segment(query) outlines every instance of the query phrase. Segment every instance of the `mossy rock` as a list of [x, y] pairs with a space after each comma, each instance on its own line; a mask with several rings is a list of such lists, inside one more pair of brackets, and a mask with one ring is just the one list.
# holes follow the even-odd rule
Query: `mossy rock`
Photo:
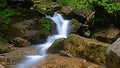
[[43, 13], [49, 15], [53, 15], [54, 12], [50, 9], [55, 5], [56, 5], [54, 2], [50, 1], [49, 2], [45, 1], [34, 1], [35, 5], [35, 8], [34, 9], [41, 13]]
[[65, 43], [63, 43], [65, 39], [63, 38], [62, 38], [55, 40], [55, 41], [48, 50], [48, 53], [59, 53], [61, 49], [62, 51], [63, 49], [63, 44]]
[[75, 19], [71, 19], [71, 29], [70, 33], [76, 33], [78, 29], [79, 29], [82, 24], [78, 21]]
[[109, 45], [110, 44], [103, 43], [93, 39], [90, 39], [79, 36], [79, 35], [72, 34], [70, 35], [69, 35], [67, 39], [64, 41], [64, 45], [62, 46], [64, 46], [64, 50], [69, 51], [72, 55], [77, 57], [86, 59], [99, 64], [105, 64], [105, 53], [104, 55], [105, 51]]
[[51, 19], [43, 17], [43, 18], [38, 19], [38, 23], [36, 23], [34, 28], [41, 31], [41, 34], [46, 37], [48, 37], [48, 35], [49, 35], [53, 32], [55, 31], [55, 24], [54, 23]]

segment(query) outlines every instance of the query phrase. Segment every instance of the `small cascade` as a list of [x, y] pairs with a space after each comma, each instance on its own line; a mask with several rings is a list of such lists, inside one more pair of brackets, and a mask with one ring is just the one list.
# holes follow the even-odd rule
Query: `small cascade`
[[38, 50], [39, 54], [40, 55], [34, 55], [26, 56], [22, 62], [18, 64], [17, 64], [16, 68], [31, 68], [36, 64], [41, 61], [48, 55], [47, 52], [48, 48], [52, 45], [55, 40], [59, 38], [67, 38], [67, 35], [68, 37], [70, 27], [69, 24], [70, 21], [68, 20], [64, 20], [62, 16], [58, 13], [56, 13], [52, 16], [54, 17], [48, 16], [45, 17], [52, 19], [56, 25], [57, 29], [55, 30], [58, 32], [48, 37], [46, 42], [42, 44], [36, 45], [35, 48], [37, 52]]

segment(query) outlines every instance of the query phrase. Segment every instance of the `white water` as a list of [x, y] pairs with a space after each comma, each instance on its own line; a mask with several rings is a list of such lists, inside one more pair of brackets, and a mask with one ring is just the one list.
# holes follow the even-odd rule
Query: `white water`
[[49, 18], [53, 20], [57, 27], [56, 32], [57, 30], [57, 34], [55, 34], [51, 36], [48, 37], [46, 43], [42, 44], [40, 44], [35, 47], [38, 52], [39, 50], [39, 55], [35, 55], [27, 56], [25, 58], [21, 63], [17, 64], [16, 68], [32, 68], [33, 65], [34, 67], [34, 65], [42, 60], [48, 55], [47, 52], [48, 49], [56, 39], [61, 38], [67, 38], [67, 37], [69, 33], [69, 22], [71, 21], [67, 20], [64, 20], [62, 16], [60, 14], [56, 13], [55, 13], [53, 17], [47, 16], [47, 18]]

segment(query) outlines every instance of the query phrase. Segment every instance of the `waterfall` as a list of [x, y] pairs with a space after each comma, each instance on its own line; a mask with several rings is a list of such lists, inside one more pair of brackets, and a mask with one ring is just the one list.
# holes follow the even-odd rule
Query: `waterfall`
[[22, 62], [17, 64], [16, 68], [32, 68], [32, 66], [33, 66], [37, 63], [44, 59], [48, 54], [47, 53], [48, 48], [52, 45], [55, 40], [59, 38], [67, 38], [67, 37], [69, 33], [69, 27], [70, 29], [69, 24], [70, 21], [68, 20], [64, 20], [62, 16], [58, 13], [56, 13], [52, 16], [54, 17], [48, 16], [45, 17], [52, 19], [56, 25], [57, 26], [56, 31], [58, 32], [54, 34], [50, 36], [49, 35], [46, 42], [42, 44], [36, 45], [35, 48], [39, 53], [39, 55], [34, 55], [26, 56]]

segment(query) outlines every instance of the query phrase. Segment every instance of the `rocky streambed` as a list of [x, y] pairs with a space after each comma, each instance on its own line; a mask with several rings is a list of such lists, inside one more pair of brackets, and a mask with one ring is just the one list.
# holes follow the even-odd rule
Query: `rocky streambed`
[[[56, 26], [53, 22], [53, 21], [45, 17], [45, 13], [46, 14], [53, 16], [54, 12], [58, 12], [66, 19], [72, 20], [71, 21], [71, 28], [70, 35], [65, 39], [66, 38], [57, 39], [48, 50], [48, 54], [50, 54], [46, 59], [41, 62], [40, 62], [33, 67], [34, 68], [119, 68], [120, 66], [120, 47], [119, 43], [120, 31], [119, 23], [120, 13], [118, 12], [116, 17], [115, 17], [110, 14], [102, 13], [104, 14], [99, 15], [99, 12], [95, 12], [90, 10], [82, 10], [78, 11], [74, 10], [72, 11], [70, 10], [71, 6], [71, 5], [66, 6], [62, 6], [50, 1], [46, 2], [41, 2], [43, 1], [38, 2], [36, 1], [34, 5], [34, 7], [32, 3], [27, 6], [29, 4], [26, 4], [26, 7], [19, 5], [15, 7], [13, 7], [11, 3], [10, 6], [11, 8], [22, 7], [18, 9], [17, 10], [21, 12], [21, 16], [15, 16], [11, 17], [11, 23], [7, 28], [0, 31], [0, 68], [14, 68], [16, 64], [20, 62], [25, 56], [32, 55], [37, 55], [39, 54], [35, 51], [33, 46], [36, 46], [33, 44], [43, 43], [48, 36], [54, 32], [55, 32]], [[33, 10], [27, 8], [30, 6], [30, 5], [33, 6]], [[96, 9], [97, 10], [100, 8]]]

